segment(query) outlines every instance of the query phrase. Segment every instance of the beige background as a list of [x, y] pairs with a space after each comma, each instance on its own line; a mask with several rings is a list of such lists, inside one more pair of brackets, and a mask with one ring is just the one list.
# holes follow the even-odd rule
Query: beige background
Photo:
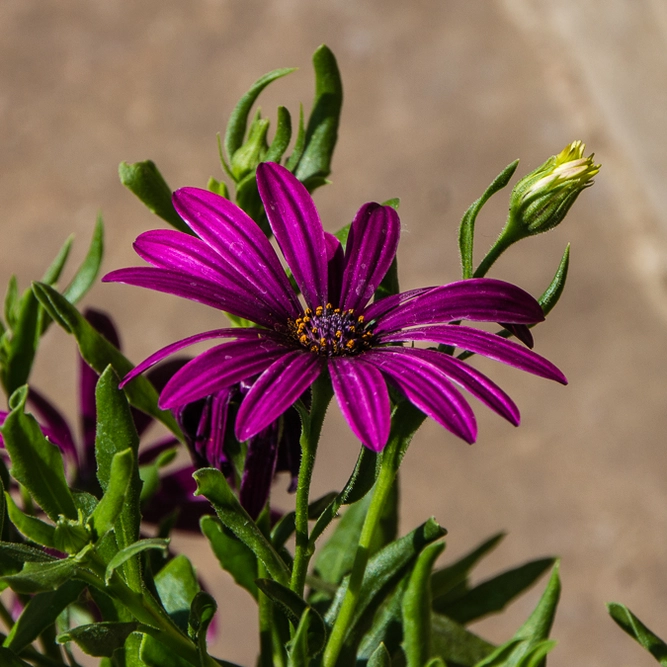
[[[299, 100], [310, 106], [313, 82], [309, 56], [324, 41], [337, 53], [345, 84], [344, 112], [331, 185], [316, 194], [326, 229], [346, 224], [362, 202], [400, 196], [404, 232], [399, 255], [403, 288], [442, 283], [460, 277], [455, 240], [459, 217], [503, 166], [520, 156], [522, 175], [574, 139], [583, 139], [604, 165], [596, 186], [583, 195], [565, 225], [510, 252], [494, 273], [539, 293], [548, 282], [566, 242], [573, 242], [570, 284], [561, 305], [537, 332], [537, 349], [563, 368], [572, 383], [566, 388], [488, 363], [479, 363], [518, 400], [524, 423], [518, 431], [479, 408], [480, 441], [469, 448], [430, 422], [420, 432], [406, 458], [403, 473], [404, 531], [432, 514], [451, 531], [443, 561], [460, 554], [500, 528], [510, 533], [483, 573], [547, 554], [562, 555], [563, 597], [553, 635], [560, 640], [549, 665], [600, 667], [655, 664], [616, 628], [606, 615], [605, 601], [624, 601], [660, 634], [667, 637], [667, 493], [665, 444], [667, 371], [667, 143], [665, 127], [667, 6], [663, 0], [504, 0], [322, 1], [292, 0], [146, 0], [139, 2], [112, 0], [3, 0], [0, 4], [0, 260], [2, 284], [15, 272], [23, 286], [40, 274], [69, 232], [76, 232], [75, 260], [82, 258], [98, 210], [103, 211], [107, 232], [105, 271], [136, 263], [130, 244], [137, 234], [159, 223], [117, 181], [116, 166], [122, 160], [154, 159], [172, 186], [203, 185], [211, 174], [221, 178], [215, 141], [238, 97], [263, 73], [280, 66], [300, 66], [300, 71], [270, 86], [261, 101], [271, 119], [279, 102], [297, 113]], [[98, 285], [86, 300], [110, 311], [119, 323], [128, 355], [137, 361], [169, 341], [222, 323], [215, 311], [127, 286]], [[219, 654], [250, 666], [255, 649], [255, 622], [251, 602], [214, 569], [206, 577], [227, 614], [220, 614]], [[40, 354], [34, 381], [73, 415], [75, 402], [74, 347], [65, 335], [51, 331]], [[316, 491], [341, 487], [356, 454], [356, 445], [336, 413], [331, 415], [316, 474]], [[502, 617], [485, 621], [478, 630], [497, 643], [509, 637], [529, 613], [539, 593], [535, 590]], [[503, 193], [488, 205], [479, 222], [478, 255], [491, 243], [503, 219], [507, 201]], [[208, 561], [201, 543], [182, 544], [203, 569]]]

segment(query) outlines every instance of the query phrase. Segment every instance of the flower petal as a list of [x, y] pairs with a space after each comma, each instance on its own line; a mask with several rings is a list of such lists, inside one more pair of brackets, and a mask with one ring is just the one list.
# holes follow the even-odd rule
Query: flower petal
[[425, 287], [406, 291], [401, 293], [389, 296], [376, 301], [366, 308], [363, 312], [366, 321], [377, 320], [386, 314], [407, 303], [416, 297], [435, 289], [435, 287]]
[[382, 451], [387, 442], [390, 429], [390, 402], [385, 380], [381, 372], [361, 358], [332, 357], [329, 361], [329, 367], [333, 388], [341, 410], [352, 431], [366, 447], [376, 452]]
[[285, 322], [280, 313], [270, 311], [261, 300], [248, 293], [241, 294], [198, 276], [167, 269], [148, 267], [136, 267], [113, 271], [102, 278], [103, 282], [118, 282], [147, 288], [175, 295], [219, 309], [272, 328], [276, 321]]
[[323, 360], [316, 355], [302, 350], [293, 350], [283, 354], [261, 374], [241, 403], [236, 420], [236, 436], [239, 441], [243, 441], [255, 435], [284, 413], [311, 385], [319, 375], [323, 366]]
[[175, 342], [157, 351], [142, 362], [129, 372], [122, 380], [119, 387], [122, 388], [135, 377], [156, 364], [168, 356], [179, 350], [203, 341], [215, 338], [231, 338], [248, 340], [259, 340], [263, 338], [272, 338], [274, 335], [270, 331], [254, 328], [224, 328], [200, 333]]
[[200, 399], [262, 372], [276, 360], [288, 354], [288, 348], [268, 339], [230, 341], [208, 350], [197, 356], [174, 375], [164, 388], [160, 396], [159, 405], [162, 409], [171, 409]]
[[536, 353], [498, 335], [470, 327], [453, 325], [436, 325], [428, 327], [422, 327], [381, 336], [381, 342], [426, 341], [455, 346], [484, 356], [509, 365], [530, 373], [565, 384], [567, 380], [561, 371], [552, 363]]
[[340, 295], [342, 280], [345, 264], [344, 252], [340, 241], [332, 234], [325, 232], [325, 238], [327, 255], [328, 293], [328, 300], [333, 304], [338, 304], [340, 301]]
[[393, 331], [409, 326], [465, 320], [529, 324], [543, 321], [544, 317], [541, 307], [533, 297], [520, 288], [500, 280], [481, 278], [460, 281], [432, 289], [395, 308], [378, 319], [376, 332]]
[[448, 377], [461, 386], [491, 409], [517, 427], [520, 421], [520, 414], [516, 405], [506, 393], [486, 376], [471, 366], [447, 354], [433, 350], [425, 350], [411, 347], [409, 354], [425, 359], [437, 367]]
[[296, 281], [308, 305], [313, 308], [327, 303], [327, 254], [323, 228], [313, 200], [304, 185], [285, 168], [274, 163], [265, 162], [257, 167], [257, 184], [271, 228]]
[[364, 353], [363, 357], [382, 371], [399, 390], [403, 392], [414, 405], [454, 434], [471, 444], [475, 441], [477, 432], [476, 421], [472, 410], [462, 395], [454, 387], [438, 367], [417, 355], [413, 355], [411, 348], [380, 348]]
[[249, 438], [247, 452], [239, 494], [239, 499], [243, 507], [255, 521], [268, 500], [270, 490], [277, 464], [278, 442], [280, 427], [279, 422], [274, 421], [253, 437]]
[[288, 310], [293, 317], [300, 309], [296, 296], [272, 246], [257, 224], [243, 211], [228, 200], [206, 190], [195, 188], [182, 188], [173, 194], [173, 203], [177, 211], [195, 233], [220, 255], [222, 261], [231, 270], [238, 272], [254, 289], [259, 297], [270, 299], [275, 304], [283, 304], [283, 308]]
[[352, 223], [347, 243], [345, 257], [346, 262], [342, 285], [340, 304], [342, 309], [357, 309], [365, 305], [370, 299], [386, 274], [396, 254], [400, 232], [400, 220], [394, 208], [373, 203], [367, 203], [359, 209]]

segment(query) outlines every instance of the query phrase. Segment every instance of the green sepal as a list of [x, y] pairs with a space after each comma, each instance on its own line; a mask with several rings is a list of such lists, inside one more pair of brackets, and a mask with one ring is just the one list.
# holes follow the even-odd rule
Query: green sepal
[[74, 641], [84, 653], [91, 656], [100, 657], [111, 657], [116, 649], [123, 647], [128, 636], [140, 626], [137, 622], [100, 622], [92, 624], [79, 626], [59, 635], [56, 639], [58, 643], [63, 644]]
[[223, 526], [215, 517], [207, 515], [200, 518], [200, 526], [202, 532], [208, 540], [212, 551], [223, 569], [229, 573], [237, 584], [246, 590], [257, 600], [258, 591], [255, 581], [257, 574], [257, 559], [254, 553], [228, 529]]
[[155, 577], [155, 585], [161, 601], [165, 609], [174, 622], [183, 632], [187, 633], [191, 607], [196, 595], [201, 590], [193, 567], [186, 555], [180, 554], [167, 563]]
[[[48, 313], [66, 332], [75, 335], [82, 358], [98, 373], [102, 374], [110, 364], [121, 378], [133, 368], [133, 364], [114, 346], [92, 327], [76, 308], [54, 289], [41, 283], [33, 283], [33, 291]], [[132, 406], [150, 415], [162, 423], [180, 439], [184, 438], [172, 414], [157, 407], [158, 393], [147, 378], [140, 376], [132, 380], [124, 390]]]
[[[240, 99], [232, 113], [228, 122], [224, 142], [225, 149], [229, 162], [231, 163], [236, 152], [243, 144], [246, 131], [248, 115], [258, 96], [266, 86], [275, 80], [293, 72], [297, 68], [281, 68], [272, 71], [261, 77], [252, 86], [244, 96]], [[223, 166], [227, 170], [228, 168], [223, 159]]]
[[288, 587], [284, 586], [273, 580], [260, 578], [256, 580], [258, 588], [267, 596], [295, 627], [299, 626], [303, 619], [304, 614], [308, 613], [308, 627], [307, 634], [308, 656], [313, 657], [319, 654], [324, 647], [327, 635], [326, 627], [324, 621], [318, 612]]
[[35, 517], [28, 515], [21, 511], [15, 503], [11, 495], [5, 492], [5, 497], [9, 519], [19, 532], [31, 541], [44, 546], [55, 548], [55, 526], [47, 523]]
[[193, 476], [198, 485], [195, 495], [204, 495], [212, 504], [221, 522], [235, 534], [264, 564], [271, 577], [284, 585], [288, 584], [290, 576], [289, 569], [277, 552], [242, 506], [230, 487], [224, 476], [219, 470], [212, 468], [203, 468], [195, 472]]
[[608, 611], [612, 619], [630, 636], [634, 639], [656, 659], [663, 667], [667, 667], [667, 644], [646, 626], [625, 606], [619, 603], [607, 603]]
[[445, 616], [433, 613], [431, 617], [431, 649], [432, 655], [438, 656], [446, 662], [467, 667], [471, 667], [488, 656], [495, 650], [495, 646], [470, 631], [454, 621]]
[[432, 655], [431, 648], [431, 591], [430, 587], [431, 573], [435, 561], [446, 547], [443, 542], [435, 542], [425, 547], [418, 557], [409, 579], [403, 598], [403, 649], [406, 657], [407, 667], [420, 667], [426, 663]]
[[56, 590], [52, 591], [39, 593], [30, 599], [12, 628], [3, 645], [18, 653], [35, 641], [44, 630], [55, 623], [60, 613], [79, 598], [85, 587], [85, 583], [78, 581], [68, 581]]
[[33, 667], [31, 665], [15, 655], [15, 653], [10, 650], [6, 648], [0, 647], [0, 660], [1, 664], [5, 667]]
[[90, 516], [88, 522], [98, 538], [102, 536], [112, 529], [126, 503], [128, 491], [133, 476], [134, 464], [134, 455], [131, 447], [114, 454], [111, 463], [108, 483], [104, 494]]
[[78, 566], [74, 558], [67, 558], [46, 563], [42, 562], [26, 562], [20, 573], [0, 577], [0, 582], [5, 583], [15, 592], [29, 594], [55, 590], [76, 576]]
[[331, 172], [330, 166], [337, 139], [338, 128], [343, 98], [342, 82], [334, 54], [326, 45], [321, 45], [313, 54], [313, 64], [315, 72], [315, 99], [306, 130], [306, 145], [294, 175], [306, 185], [311, 193], [320, 182], [313, 178], [326, 178]]
[[472, 277], [474, 272], [473, 265], [474, 229], [478, 213], [491, 196], [506, 186], [514, 173], [520, 161], [516, 160], [506, 167], [494, 180], [479, 199], [474, 202], [465, 213], [461, 221], [459, 229], [459, 245], [462, 270], [462, 278], [467, 279]]
[[489, 614], [500, 612], [515, 598], [535, 583], [538, 578], [555, 563], [554, 557], [534, 560], [504, 572], [489, 579], [469, 590], [458, 591], [458, 595], [445, 596], [435, 600], [433, 606], [434, 610], [464, 625], [468, 624]]
[[70, 519], [77, 519], [77, 511], [72, 495], [65, 478], [62, 456], [58, 447], [46, 439], [33, 416], [24, 412], [28, 391], [27, 385], [15, 391], [9, 402], [11, 411], [7, 417], [1, 429], [5, 445], [12, 462], [12, 476], [23, 485], [51, 520], [55, 522], [61, 514]]
[[367, 663], [367, 667], [391, 667], [392, 663], [391, 656], [384, 643], [380, 643], [370, 656]]
[[217, 603], [213, 597], [208, 593], [204, 591], [199, 591], [195, 596], [191, 604], [188, 625], [188, 633], [190, 637], [197, 645], [202, 666], [208, 654], [206, 637], [208, 628], [217, 610]]
[[115, 570], [126, 562], [131, 558], [145, 551], [158, 549], [163, 551], [165, 557], [168, 550], [170, 540], [161, 538], [148, 538], [139, 540], [117, 552], [107, 565], [105, 573], [105, 582], [108, 586]]
[[172, 203], [172, 191], [154, 163], [150, 160], [130, 164], [126, 162], [121, 162], [118, 170], [121, 183], [137, 196], [147, 207], [150, 211], [160, 217], [178, 230], [190, 234], [194, 234], [177, 213]]

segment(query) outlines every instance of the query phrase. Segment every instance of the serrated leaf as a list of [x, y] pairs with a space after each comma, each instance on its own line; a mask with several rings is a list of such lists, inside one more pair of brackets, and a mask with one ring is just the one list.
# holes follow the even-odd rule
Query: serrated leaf
[[506, 186], [517, 168], [519, 161], [517, 160], [508, 165], [494, 180], [479, 199], [474, 202], [465, 213], [460, 224], [459, 231], [459, 245], [462, 268], [462, 277], [465, 279], [471, 278], [474, 272], [473, 264], [474, 228], [478, 213], [491, 196]]
[[130, 164], [122, 161], [119, 166], [119, 176], [122, 184], [137, 196], [147, 207], [153, 213], [160, 217], [178, 230], [189, 234], [193, 233], [177, 213], [172, 204], [172, 191], [154, 163], [150, 160]]
[[30, 415], [24, 412], [28, 391], [25, 386], [15, 391], [10, 400], [11, 411], [0, 429], [4, 439], [5, 447], [9, 454], [12, 462], [12, 476], [25, 487], [51, 520], [55, 522], [61, 514], [71, 519], [77, 519], [77, 512], [72, 495], [65, 479], [62, 457], [59, 449], [45, 438], [36, 420]]
[[228, 534], [220, 522], [208, 514], [200, 519], [200, 525], [202, 532], [206, 537], [213, 552], [223, 569], [231, 574], [236, 583], [250, 593], [257, 600], [258, 594], [255, 580], [257, 577], [257, 560], [253, 552], [242, 542], [232, 534]]
[[126, 562], [131, 558], [147, 550], [161, 549], [166, 555], [169, 545], [169, 539], [157, 538], [146, 538], [138, 541], [122, 549], [117, 553], [113, 557], [108, 563], [105, 574], [105, 582], [108, 584], [115, 570]]
[[262, 533], [256, 524], [241, 505], [224, 476], [219, 470], [212, 468], [204, 468], [197, 471], [193, 475], [197, 483], [197, 490], [194, 495], [204, 495], [212, 504], [221, 522], [235, 534], [264, 564], [272, 578], [285, 585], [289, 583], [290, 571], [271, 544]]
[[[65, 331], [75, 336], [82, 357], [97, 373], [102, 374], [110, 364], [121, 378], [133, 368], [133, 364], [115, 347], [90, 325], [87, 321], [68, 300], [50, 287], [40, 283], [33, 283], [33, 291], [48, 313]], [[181, 440], [183, 436], [171, 412], [161, 410], [157, 407], [158, 393], [148, 379], [141, 376], [134, 379], [124, 390], [131, 404], [161, 422]]]
[[663, 667], [667, 667], [667, 645], [661, 638], [656, 635], [625, 606], [619, 603], [610, 603], [607, 605], [610, 616], [626, 633], [634, 639], [656, 659]]
[[[69, 284], [65, 289], [63, 294], [68, 301], [75, 304], [87, 293], [94, 283], [99, 273], [104, 251], [104, 229], [102, 217], [98, 214], [93, 234], [89, 248], [85, 257]], [[45, 279], [43, 282], [49, 283]]]
[[89, 517], [89, 522], [99, 538], [112, 529], [127, 502], [128, 492], [133, 476], [134, 468], [134, 455], [131, 447], [114, 454], [111, 462], [109, 479], [107, 487], [101, 499]]
[[305, 184], [311, 181], [309, 190], [312, 192], [316, 183], [313, 178], [327, 177], [331, 170], [330, 165], [336, 142], [343, 97], [342, 82], [336, 60], [331, 50], [323, 44], [315, 52], [313, 56], [316, 83], [314, 104], [309, 119], [306, 132], [306, 145], [295, 172], [296, 177]]
[[139, 627], [139, 623], [133, 622], [120, 623], [116, 622], [100, 622], [92, 624], [79, 626], [57, 636], [57, 642], [61, 644], [74, 641], [84, 653], [91, 656], [100, 657], [111, 657], [115, 650], [123, 646], [127, 637]]

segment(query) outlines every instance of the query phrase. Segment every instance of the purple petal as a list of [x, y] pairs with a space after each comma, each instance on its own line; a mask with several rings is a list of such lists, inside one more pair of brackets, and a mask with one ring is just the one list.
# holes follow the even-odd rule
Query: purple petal
[[416, 297], [426, 293], [437, 288], [433, 287], [425, 287], [423, 288], [418, 288], [383, 298], [373, 303], [367, 308], [363, 312], [366, 321], [376, 320], [384, 316], [385, 314], [410, 301]]
[[124, 377], [119, 386], [121, 388], [137, 376], [153, 366], [163, 359], [179, 350], [203, 341], [215, 338], [228, 338], [258, 340], [264, 338], [271, 338], [275, 335], [269, 331], [252, 327], [246, 328], [228, 328], [218, 329], [200, 333], [175, 342], [157, 351], [135, 367]]
[[520, 288], [500, 280], [481, 278], [461, 281], [434, 288], [427, 292], [414, 298], [378, 319], [376, 332], [393, 331], [410, 326], [466, 320], [529, 324], [543, 321], [544, 317], [541, 307], [533, 297]]
[[277, 463], [278, 441], [280, 426], [278, 422], [274, 421], [270, 425], [248, 440], [248, 447], [239, 494], [239, 500], [252, 519], [256, 520], [267, 502]]
[[366, 447], [376, 452], [381, 451], [387, 443], [390, 427], [390, 403], [385, 380], [380, 371], [370, 364], [364, 362], [362, 358], [334, 357], [330, 359], [329, 367], [332, 383], [340, 408], [352, 431]]
[[40, 419], [40, 425], [45, 435], [62, 450], [63, 454], [70, 456], [78, 463], [78, 453], [72, 436], [72, 432], [67, 422], [63, 416], [47, 399], [34, 389], [30, 387], [29, 396], [29, 401]]
[[257, 295], [275, 304], [279, 305], [293, 317], [300, 311], [299, 303], [276, 254], [269, 241], [256, 223], [243, 211], [228, 200], [206, 190], [194, 188], [184, 188], [174, 192], [173, 201], [176, 210], [197, 235], [219, 254], [223, 264], [243, 277], [253, 288]]
[[276, 321], [285, 322], [282, 313], [270, 311], [264, 303], [249, 293], [236, 293], [233, 287], [225, 288], [204, 278], [173, 270], [148, 267], [136, 267], [113, 271], [103, 277], [102, 282], [120, 282], [171, 294], [204, 304], [233, 314], [272, 328]]
[[567, 384], [567, 380], [561, 371], [548, 360], [534, 352], [525, 348], [518, 344], [491, 333], [469, 327], [453, 325], [436, 325], [428, 327], [423, 327], [381, 336], [381, 342], [426, 341], [448, 345], [452, 345], [490, 358], [542, 377], [554, 380], [563, 384]]
[[327, 255], [328, 293], [328, 300], [333, 304], [338, 304], [340, 301], [340, 294], [343, 274], [345, 265], [344, 252], [340, 241], [332, 234], [325, 232], [325, 238]]
[[308, 305], [313, 308], [327, 303], [327, 254], [323, 228], [313, 200], [304, 185], [285, 168], [274, 163], [259, 164], [257, 171], [257, 182], [260, 195], [273, 232], [290, 269]]
[[236, 419], [236, 433], [238, 441], [244, 441], [261, 431], [293, 405], [318, 377], [322, 369], [323, 360], [316, 355], [302, 350], [294, 350], [280, 356], [270, 367], [268, 367], [259, 377], [241, 403]]
[[502, 327], [508, 331], [527, 347], [531, 349], [534, 347], [534, 339], [529, 327], [527, 325], [504, 323], [499, 323]]
[[222, 344], [204, 352], [196, 357], [175, 374], [165, 387], [160, 396], [159, 405], [162, 409], [169, 409], [192, 402], [217, 392], [263, 372], [277, 359], [289, 355], [288, 348], [267, 339], [260, 340], [238, 340]]
[[491, 409], [517, 427], [520, 421], [520, 414], [518, 408], [512, 400], [501, 388], [480, 372], [463, 362], [447, 354], [433, 350], [425, 350], [411, 347], [409, 354], [422, 358], [436, 366], [449, 378], [461, 386]]
[[342, 284], [340, 305], [342, 309], [357, 309], [365, 305], [370, 299], [386, 274], [396, 254], [400, 232], [400, 220], [394, 208], [373, 203], [367, 203], [359, 209], [352, 223], [347, 243], [345, 256], [346, 264]]
[[364, 353], [363, 358], [378, 367], [407, 397], [414, 405], [454, 434], [471, 444], [475, 441], [477, 432], [476, 422], [472, 410], [459, 391], [455, 389], [440, 369], [433, 364], [417, 355], [411, 355], [411, 348], [380, 348]]

